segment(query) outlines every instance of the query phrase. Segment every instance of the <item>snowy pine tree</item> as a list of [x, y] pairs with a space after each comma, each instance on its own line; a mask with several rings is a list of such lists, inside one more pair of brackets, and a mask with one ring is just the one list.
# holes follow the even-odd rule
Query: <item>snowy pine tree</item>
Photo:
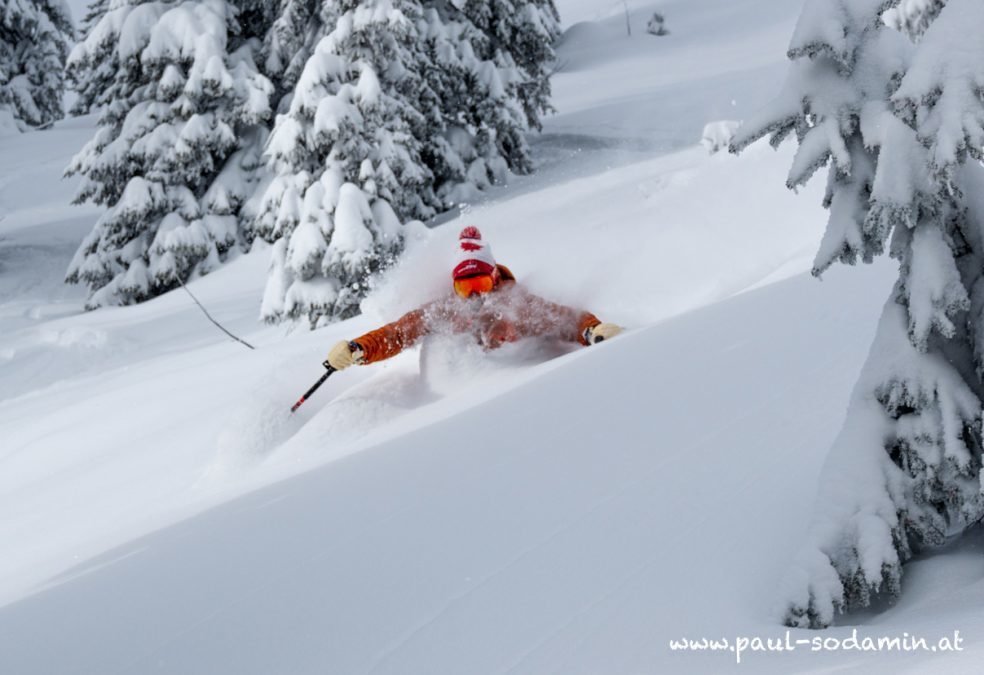
[[917, 44], [882, 22], [882, 13], [895, 3], [878, 0], [808, 0], [794, 34], [789, 55], [794, 62], [781, 94], [771, 106], [741, 127], [732, 144], [733, 152], [770, 133], [774, 145], [793, 132], [800, 145], [787, 183], [791, 189], [806, 182], [817, 169], [829, 164], [825, 206], [831, 211], [827, 230], [814, 266], [817, 276], [834, 262], [869, 262], [887, 248], [900, 264], [900, 276], [883, 313], [874, 344], [853, 395], [847, 421], [824, 467], [811, 536], [788, 580], [789, 625], [820, 627], [831, 624], [835, 610], [867, 606], [875, 593], [898, 595], [903, 563], [919, 550], [938, 545], [984, 516], [981, 498], [981, 374], [984, 369], [984, 243], [982, 239], [984, 174], [979, 164], [964, 159], [981, 156], [984, 53], [972, 27], [984, 20], [984, 11], [976, 0], [951, 0]]
[[419, 112], [407, 103], [421, 83], [414, 60], [414, 3], [377, 0], [371, 2], [340, 1], [327, 5], [340, 13], [326, 22], [334, 28], [320, 41], [305, 66], [292, 97], [288, 113], [279, 118], [268, 148], [278, 175], [263, 195], [256, 226], [257, 235], [277, 241], [261, 315], [269, 321], [306, 315], [312, 323], [354, 315], [370, 276], [403, 247], [395, 206], [403, 214], [432, 213], [418, 195], [430, 180], [420, 158], [420, 142], [410, 126], [423, 124]]
[[550, 87], [548, 70], [554, 58], [553, 45], [560, 34], [559, 16], [553, 0], [466, 0], [452, 3], [486, 36], [486, 42], [476, 52], [480, 59], [495, 61], [501, 69], [513, 71], [508, 85], [516, 87], [517, 95], [527, 116], [527, 121], [532, 128], [540, 129], [539, 115], [550, 110]]
[[[532, 169], [525, 133], [539, 125], [539, 115], [548, 109], [549, 83], [547, 69], [558, 24], [552, 0], [448, 3], [436, 0], [389, 0], [322, 2], [318, 8], [303, 0], [283, 0], [282, 13], [268, 42], [267, 66], [290, 82], [302, 58], [309, 53], [294, 90], [285, 96], [269, 148], [275, 176], [256, 204], [255, 234], [276, 243], [262, 314], [269, 321], [307, 316], [312, 325], [353, 315], [368, 288], [368, 278], [402, 249], [400, 221], [415, 218], [427, 218], [506, 178], [510, 170], [523, 173]], [[324, 34], [312, 49], [312, 37], [319, 29]]]
[[[424, 150], [428, 166], [433, 172], [439, 208], [475, 199], [480, 191], [505, 180], [510, 170], [524, 175], [533, 169], [526, 137], [529, 130], [541, 128], [540, 116], [549, 110], [549, 66], [554, 58], [553, 43], [559, 34], [557, 14], [552, 1], [536, 2], [487, 0], [461, 3], [425, 2], [426, 29], [421, 30], [425, 61], [432, 64], [424, 75], [436, 100], [432, 119], [439, 119]], [[425, 98], [417, 105], [427, 111], [430, 103]]]
[[2, 118], [13, 119], [19, 128], [40, 126], [61, 118], [63, 114], [62, 98], [64, 91], [63, 70], [73, 36], [71, 15], [63, 0], [6, 0], [0, 7], [0, 124], [5, 123]]
[[269, 98], [273, 85], [259, 73], [254, 59], [261, 46], [259, 39], [242, 33], [237, 8], [225, 0], [188, 0], [184, 2], [147, 2], [139, 0], [111, 0], [105, 12], [70, 56], [70, 72], [91, 103], [103, 105], [97, 135], [75, 158], [67, 171], [85, 177], [76, 200], [106, 204], [109, 208], [80, 247], [68, 271], [67, 281], [90, 286], [87, 308], [140, 301], [170, 289], [194, 273], [207, 273], [242, 240], [238, 212], [249, 193], [266, 134], [264, 126], [271, 114]]

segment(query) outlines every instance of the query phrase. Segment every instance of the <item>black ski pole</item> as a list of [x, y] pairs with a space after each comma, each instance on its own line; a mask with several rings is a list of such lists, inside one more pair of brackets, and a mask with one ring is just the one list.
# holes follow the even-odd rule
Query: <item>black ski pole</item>
[[291, 413], [294, 413], [328, 378], [332, 374], [337, 371], [326, 360], [323, 364], [327, 370], [321, 377], [291, 408]]

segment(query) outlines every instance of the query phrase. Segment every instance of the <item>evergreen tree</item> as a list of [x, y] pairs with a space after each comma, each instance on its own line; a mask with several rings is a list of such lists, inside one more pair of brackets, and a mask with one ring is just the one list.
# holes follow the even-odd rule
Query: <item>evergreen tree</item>
[[540, 115], [551, 110], [549, 100], [550, 94], [549, 69], [554, 59], [553, 45], [560, 35], [559, 15], [553, 0], [464, 0], [453, 5], [460, 6], [464, 15], [487, 37], [476, 52], [480, 59], [496, 62], [499, 67], [512, 71], [509, 85], [514, 86], [531, 128], [540, 129]]
[[[553, 58], [552, 43], [559, 31], [553, 1], [448, 2], [444, 0], [387, 0], [322, 2], [318, 8], [303, 0], [283, 0], [282, 13], [268, 42], [268, 70], [283, 73], [287, 82], [305, 54], [310, 54], [292, 92], [285, 95], [269, 148], [275, 177], [252, 208], [256, 211], [255, 235], [277, 242], [261, 315], [270, 321], [307, 316], [312, 325], [353, 315], [368, 287], [368, 278], [402, 249], [399, 221], [431, 216], [506, 178], [510, 170], [523, 174], [532, 168], [525, 134], [549, 108], [548, 61]], [[338, 220], [345, 194], [353, 201], [343, 212], [363, 216]], [[324, 34], [312, 50], [312, 36], [320, 29]]]
[[312, 324], [353, 316], [371, 275], [402, 248], [402, 240], [395, 208], [404, 214], [431, 213], [418, 194], [431, 179], [420, 159], [420, 142], [410, 125], [422, 125], [419, 112], [407, 103], [422, 84], [414, 60], [414, 25], [416, 4], [399, 0], [343, 0], [325, 5], [338, 15], [325, 15], [333, 29], [319, 42], [297, 82], [288, 113], [279, 118], [268, 149], [278, 175], [261, 199], [255, 233], [277, 241], [261, 315], [269, 321], [306, 315]]
[[524, 175], [533, 169], [526, 137], [528, 130], [541, 128], [541, 115], [551, 111], [549, 69], [555, 58], [553, 44], [560, 35], [559, 18], [553, 0], [468, 0], [452, 3], [445, 0], [425, 0], [424, 7], [435, 14], [428, 16], [427, 46], [429, 59], [437, 66], [429, 78], [441, 104], [444, 124], [434, 142], [426, 146], [433, 151], [429, 165], [435, 170], [438, 193], [446, 205], [475, 198], [477, 191], [504, 180], [510, 170]]
[[250, 193], [269, 119], [272, 84], [258, 72], [254, 57], [261, 47], [260, 40], [241, 31], [238, 8], [224, 0], [189, 0], [182, 2], [150, 2], [142, 0], [111, 0], [105, 11], [70, 57], [69, 71], [91, 103], [102, 105], [97, 134], [74, 159], [67, 172], [85, 177], [76, 201], [92, 201], [109, 207], [80, 247], [68, 270], [67, 282], [87, 284], [91, 292], [86, 308], [140, 301], [168, 290], [193, 274], [209, 272], [244, 239], [238, 221], [240, 207]]
[[[524, 175], [533, 169], [525, 134], [532, 128], [540, 128], [539, 115], [549, 109], [546, 101], [549, 91], [547, 60], [553, 58], [552, 44], [555, 34], [549, 30], [540, 33], [543, 43], [539, 52], [527, 52], [531, 31], [507, 30], [512, 24], [490, 18], [500, 9], [497, 3], [465, 3], [461, 9], [450, 3], [428, 2], [425, 7], [420, 43], [428, 88], [421, 90], [417, 107], [427, 113], [430, 121], [423, 152], [425, 162], [434, 175], [435, 206], [438, 210], [475, 199], [480, 191], [505, 180], [510, 171]], [[518, 65], [508, 46], [525, 60], [545, 59], [529, 72]], [[537, 16], [531, 7], [525, 13], [516, 8], [519, 16]], [[503, 39], [512, 39], [514, 43], [502, 43]]]
[[63, 0], [6, 0], [0, 7], [0, 116], [12, 117], [20, 128], [43, 126], [63, 117], [62, 99], [64, 91], [63, 71], [73, 33], [71, 15]]
[[787, 182], [791, 189], [806, 182], [817, 169], [829, 164], [825, 205], [830, 211], [828, 226], [813, 269], [818, 276], [834, 262], [870, 261], [887, 250], [900, 262], [900, 276], [884, 310], [872, 350], [853, 395], [847, 421], [824, 468], [814, 527], [787, 585], [789, 625], [819, 627], [829, 625], [836, 610], [867, 606], [874, 594], [898, 595], [903, 563], [917, 551], [938, 545], [984, 516], [981, 498], [981, 435], [984, 358], [984, 230], [984, 205], [975, 200], [984, 188], [984, 169], [967, 157], [981, 158], [984, 112], [979, 92], [984, 81], [984, 50], [974, 32], [984, 19], [984, 8], [975, 0], [950, 0], [917, 44], [883, 23], [881, 14], [895, 3], [880, 0], [808, 0], [794, 34], [788, 56], [794, 61], [780, 97], [741, 128], [732, 143], [733, 152], [770, 133], [774, 145], [793, 133], [800, 145]]

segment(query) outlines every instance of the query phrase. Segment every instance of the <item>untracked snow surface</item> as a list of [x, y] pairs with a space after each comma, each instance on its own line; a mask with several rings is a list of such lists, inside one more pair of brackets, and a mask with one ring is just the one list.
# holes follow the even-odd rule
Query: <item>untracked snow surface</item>
[[[93, 132], [93, 119], [69, 120], [48, 131], [0, 138], [0, 674], [467, 674], [486, 673], [627, 674], [743, 671], [976, 672], [982, 655], [984, 581], [979, 538], [908, 567], [902, 601], [819, 634], [794, 630], [789, 638], [919, 635], [932, 642], [961, 631], [963, 653], [812, 651], [735, 653], [673, 651], [671, 639], [787, 639], [775, 593], [809, 522], [819, 469], [834, 438], [896, 272], [892, 263], [832, 271], [820, 283], [806, 274], [822, 233], [821, 184], [792, 195], [782, 187], [794, 148], [755, 146], [739, 158], [707, 154], [698, 144], [705, 123], [748, 115], [776, 89], [800, 3], [779, 0], [630, 2], [633, 37], [626, 38], [622, 4], [560, 0], [567, 26], [554, 83], [556, 112], [534, 143], [540, 168], [432, 229], [414, 230], [406, 258], [380, 281], [361, 317], [314, 332], [256, 322], [270, 251], [262, 245], [188, 286], [214, 316], [257, 348], [253, 351], [219, 334], [182, 290], [137, 306], [81, 313], [82, 290], [60, 284], [65, 268], [98, 212], [68, 205], [74, 185], [59, 180], [64, 165]], [[478, 225], [501, 261], [538, 295], [587, 309], [629, 328], [623, 336], [588, 349], [530, 342], [486, 354], [464, 341], [433, 340], [386, 363], [335, 374], [293, 418], [286, 410], [319, 375], [326, 350], [445, 292], [458, 229]], [[652, 37], [642, 29], [654, 9], [664, 12], [670, 36]]]

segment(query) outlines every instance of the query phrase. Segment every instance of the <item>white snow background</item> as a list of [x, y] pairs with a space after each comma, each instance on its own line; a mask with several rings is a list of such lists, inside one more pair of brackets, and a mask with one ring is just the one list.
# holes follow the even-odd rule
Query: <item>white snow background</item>
[[[756, 146], [739, 158], [709, 154], [698, 145], [705, 122], [742, 119], [774, 94], [785, 68], [784, 53], [802, 3], [782, 0], [673, 0], [629, 3], [634, 30], [628, 39], [621, 1], [557, 0], [566, 26], [553, 100], [558, 112], [533, 142], [540, 171], [495, 191], [435, 229], [416, 232], [404, 262], [381, 281], [362, 317], [315, 332], [257, 323], [268, 253], [263, 246], [188, 286], [220, 321], [258, 347], [253, 352], [221, 335], [180, 290], [135, 307], [81, 313], [83, 291], [60, 283], [72, 254], [99, 212], [69, 205], [75, 185], [60, 179], [63, 167], [93, 132], [93, 118], [68, 120], [45, 132], [0, 137], [0, 673], [471, 674], [485, 673], [848, 672], [977, 672], [984, 647], [982, 542], [974, 539], [908, 567], [902, 601], [879, 613], [845, 617], [829, 636], [921, 634], [934, 639], [961, 630], [966, 648], [961, 654], [749, 653], [674, 653], [670, 638], [782, 637], [776, 591], [809, 522], [819, 469], [836, 434], [895, 272], [892, 263], [829, 272], [821, 283], [806, 275], [825, 223], [819, 179], [797, 196], [782, 188], [793, 147]], [[629, 327], [619, 339], [576, 351], [526, 343], [487, 356], [459, 343], [432, 342], [383, 364], [338, 373], [291, 419], [288, 406], [322, 373], [320, 363], [335, 340], [357, 336], [442, 291], [458, 230], [465, 224], [479, 225], [496, 254], [533, 291]], [[655, 9], [665, 14], [669, 36], [656, 38], [643, 31]]]

